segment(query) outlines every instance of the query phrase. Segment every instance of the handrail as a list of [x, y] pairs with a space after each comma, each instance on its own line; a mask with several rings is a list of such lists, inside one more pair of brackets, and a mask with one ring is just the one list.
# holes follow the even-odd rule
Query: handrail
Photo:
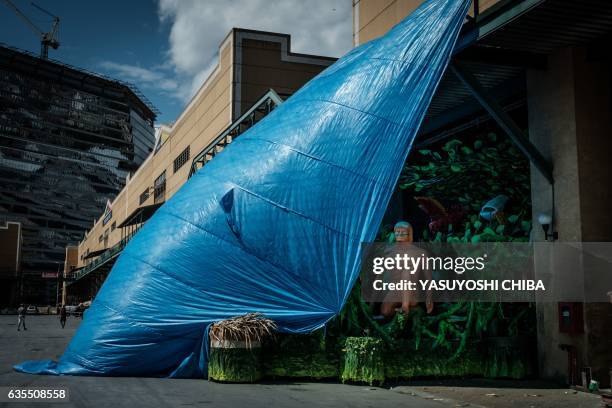
[[119, 254], [127, 244], [127, 240], [123, 240], [118, 243], [106, 251], [96, 258], [90, 263], [78, 271], [66, 276], [69, 280], [74, 281], [78, 280], [82, 278], [94, 270]]
[[[251, 108], [236, 120], [210, 143], [199, 153], [194, 157], [188, 177], [190, 177], [201, 168], [218, 153], [217, 147], [223, 147], [231, 142], [242, 133], [269, 114], [273, 109], [283, 103], [282, 99], [273, 89], [269, 89]], [[264, 114], [257, 119], [256, 115], [257, 111]]]

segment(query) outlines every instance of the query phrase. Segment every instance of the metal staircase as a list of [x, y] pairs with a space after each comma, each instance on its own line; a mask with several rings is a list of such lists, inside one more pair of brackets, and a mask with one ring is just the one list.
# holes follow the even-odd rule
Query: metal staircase
[[283, 103], [282, 99], [274, 90], [270, 89], [246, 112], [217, 137], [199, 153], [194, 157], [189, 174], [189, 178], [217, 155], [224, 147], [233, 142], [238, 136], [258, 122], [266, 116], [276, 107]]

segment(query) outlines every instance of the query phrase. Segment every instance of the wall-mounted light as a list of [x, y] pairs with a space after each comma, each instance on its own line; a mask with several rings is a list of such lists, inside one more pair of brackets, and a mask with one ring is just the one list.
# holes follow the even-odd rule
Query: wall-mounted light
[[542, 213], [538, 215], [537, 220], [541, 225], [545, 234], [545, 240], [549, 241], [553, 241], [558, 239], [558, 233], [552, 230], [552, 216], [549, 214]]

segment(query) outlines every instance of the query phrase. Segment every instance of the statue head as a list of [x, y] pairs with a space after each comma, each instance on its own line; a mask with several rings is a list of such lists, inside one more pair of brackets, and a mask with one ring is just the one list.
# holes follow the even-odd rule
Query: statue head
[[396, 223], [394, 227], [394, 234], [396, 242], [413, 242], [413, 229], [410, 223], [405, 221], [401, 221]]

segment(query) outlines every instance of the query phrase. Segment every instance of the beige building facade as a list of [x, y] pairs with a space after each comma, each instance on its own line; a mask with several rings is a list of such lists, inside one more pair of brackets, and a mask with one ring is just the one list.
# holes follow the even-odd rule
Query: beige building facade
[[[424, 0], [353, 0], [353, 44], [357, 46], [383, 35], [391, 28], [413, 12]], [[483, 12], [501, 0], [480, 0], [478, 3], [478, 12]], [[474, 3], [469, 13], [470, 17], [474, 15]]]

